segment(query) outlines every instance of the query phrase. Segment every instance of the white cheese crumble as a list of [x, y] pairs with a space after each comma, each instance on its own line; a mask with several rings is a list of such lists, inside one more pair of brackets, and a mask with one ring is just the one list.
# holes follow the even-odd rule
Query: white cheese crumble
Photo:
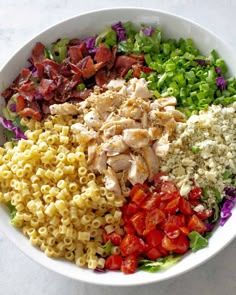
[[[166, 157], [162, 158], [160, 166], [162, 171], [166, 171], [172, 180], [176, 181], [182, 195], [187, 196], [190, 190], [194, 186], [198, 186], [203, 188], [207, 186], [215, 187], [221, 194], [228, 181], [222, 180], [222, 174], [229, 169], [232, 173], [236, 173], [236, 102], [230, 106], [226, 107], [215, 105], [210, 106], [207, 111], [200, 111], [198, 115], [194, 115], [189, 118], [186, 123], [178, 123], [174, 138], [171, 142], [169, 151]], [[212, 203], [213, 199], [208, 202]]]

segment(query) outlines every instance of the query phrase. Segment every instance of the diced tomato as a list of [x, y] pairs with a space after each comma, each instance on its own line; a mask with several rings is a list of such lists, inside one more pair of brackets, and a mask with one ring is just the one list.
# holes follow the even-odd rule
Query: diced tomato
[[190, 218], [188, 224], [188, 228], [190, 232], [192, 231], [196, 231], [200, 233], [200, 234], [204, 233], [207, 229], [207, 228], [203, 221], [200, 219], [199, 218], [196, 214], [193, 214]]
[[165, 226], [165, 232], [168, 237], [172, 239], [173, 239], [177, 238], [180, 234], [180, 230], [178, 226], [175, 224], [170, 223], [166, 223]]
[[161, 210], [157, 208], [156, 208], [152, 210], [148, 212], [147, 211], [146, 221], [145, 219], [145, 224], [146, 228], [144, 232], [144, 235], [148, 234], [151, 230], [155, 228], [157, 224], [161, 223], [165, 218], [165, 213]]
[[180, 230], [183, 235], [188, 236], [190, 232], [188, 228], [186, 226], [183, 226], [179, 227]]
[[105, 243], [110, 240], [112, 244], [117, 246], [120, 245], [120, 244], [122, 240], [121, 235], [117, 234], [119, 233], [113, 232], [109, 234], [107, 234], [104, 230], [103, 235], [103, 239], [104, 243]]
[[176, 191], [177, 191], [177, 189], [174, 183], [170, 181], [163, 181], [163, 183], [161, 185], [161, 192], [166, 193], [172, 193]]
[[167, 235], [165, 235], [162, 240], [161, 246], [166, 250], [169, 251], [171, 251], [175, 250], [176, 247], [174, 239], [170, 239]]
[[135, 232], [135, 231], [132, 225], [128, 223], [124, 224], [124, 229], [127, 234], [133, 234], [134, 236]]
[[190, 191], [189, 196], [188, 194], [189, 199], [196, 200], [194, 199], [198, 199], [202, 196], [203, 192], [201, 188], [200, 187], [196, 187], [194, 188]]
[[129, 254], [131, 255], [128, 255], [122, 263], [121, 267], [121, 271], [126, 274], [131, 274], [135, 272], [137, 268], [137, 257], [133, 254]]
[[125, 213], [127, 217], [131, 217], [132, 216], [139, 211], [139, 206], [133, 202], [129, 202], [131, 203], [128, 203], [126, 210], [126, 213]]
[[160, 203], [161, 195], [155, 192], [149, 196], [141, 203], [140, 207], [144, 210], [148, 211], [154, 209], [158, 207]]
[[137, 189], [131, 198], [134, 203], [138, 205], [140, 205], [147, 197], [147, 193], [142, 189], [144, 188], [141, 188]]
[[196, 212], [196, 214], [199, 218], [203, 220], [207, 219], [213, 215], [214, 211], [213, 209], [209, 208], [210, 209], [205, 208], [205, 209], [199, 212]]
[[139, 236], [142, 236], [145, 229], [145, 225], [146, 213], [141, 211], [140, 211], [136, 213], [130, 218], [130, 221], [134, 228], [136, 232]]
[[170, 215], [167, 217], [167, 221], [165, 222], [177, 225], [178, 227], [185, 226], [186, 224], [186, 220], [184, 215], [180, 214], [176, 215]]
[[154, 229], [152, 230], [148, 233], [146, 237], [146, 241], [149, 247], [152, 247], [150, 248], [156, 247], [160, 244], [161, 244], [162, 239], [164, 235], [163, 232], [157, 229]]
[[179, 203], [180, 197], [178, 197], [174, 199], [167, 203], [163, 210], [166, 213], [174, 214], [177, 210], [179, 206]]
[[106, 259], [105, 264], [106, 268], [110, 270], [120, 270], [122, 265], [122, 257], [119, 255], [113, 254], [115, 255], [111, 255]]
[[186, 215], [192, 215], [194, 212], [191, 206], [191, 203], [183, 197], [180, 198], [179, 206], [180, 212]]
[[142, 184], [138, 183], [136, 184], [132, 187], [129, 195], [131, 199], [132, 199], [136, 192], [137, 191], [140, 189], [141, 189], [145, 192], [147, 193], [148, 191], [149, 193], [149, 189], [147, 185], [146, 184]]
[[161, 173], [157, 173], [154, 177], [153, 182], [154, 182], [154, 186], [159, 187], [164, 181], [162, 178], [163, 176], [167, 176], [167, 173], [163, 172], [159, 172]]
[[124, 238], [122, 240], [120, 246], [121, 255], [126, 256], [130, 254], [134, 254], [138, 256], [139, 255], [144, 252], [145, 248], [145, 244], [143, 240], [132, 234], [126, 234]]
[[175, 245], [175, 249], [173, 249], [173, 251], [179, 254], [183, 254], [188, 251], [190, 243], [189, 239], [185, 236], [184, 235], [180, 235], [177, 239], [176, 238], [174, 243]]
[[154, 260], [155, 260], [163, 256], [161, 252], [156, 248], [152, 247], [154, 248], [150, 248], [146, 253], [146, 255], [149, 259]]

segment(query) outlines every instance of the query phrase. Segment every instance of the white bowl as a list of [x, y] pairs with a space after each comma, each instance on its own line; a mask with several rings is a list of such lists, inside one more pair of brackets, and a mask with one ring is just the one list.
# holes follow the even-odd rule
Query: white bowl
[[[171, 38], [192, 38], [197, 46], [203, 54], [208, 55], [212, 49], [216, 49], [220, 55], [224, 58], [229, 68], [229, 75], [236, 75], [236, 56], [231, 48], [215, 35], [197, 24], [181, 17], [171, 14], [154, 10], [134, 8], [117, 8], [90, 12], [64, 21], [49, 28], [31, 40], [18, 51], [3, 67], [0, 73], [0, 87], [4, 86], [8, 86], [20, 71], [24, 67], [34, 45], [38, 41], [48, 45], [59, 38], [67, 37], [72, 38], [78, 37], [82, 38], [91, 36], [102, 31], [106, 25], [110, 25], [120, 21], [131, 21], [135, 23], [155, 24], [160, 26], [164, 35]], [[195, 253], [189, 253], [178, 263], [166, 271], [154, 273], [150, 273], [139, 271], [131, 275], [125, 275], [119, 272], [96, 273], [90, 270], [81, 268], [70, 262], [48, 258], [45, 254], [35, 247], [31, 246], [28, 239], [18, 230], [9, 224], [10, 219], [8, 211], [1, 203], [0, 208], [0, 230], [21, 250], [31, 258], [40, 264], [51, 270], [73, 279], [95, 284], [119, 286], [138, 285], [161, 281], [174, 277], [190, 270], [201, 264], [212, 257], [230, 243], [236, 235], [236, 211], [234, 208], [232, 216], [223, 227], [217, 227], [209, 241], [209, 246]]]

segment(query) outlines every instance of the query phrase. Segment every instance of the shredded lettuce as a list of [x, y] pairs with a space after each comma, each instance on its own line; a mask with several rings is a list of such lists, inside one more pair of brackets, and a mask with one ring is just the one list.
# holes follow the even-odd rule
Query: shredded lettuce
[[190, 242], [190, 248], [191, 248], [193, 252], [197, 252], [199, 250], [208, 246], [208, 239], [204, 237], [196, 231], [192, 231], [189, 235], [188, 238], [189, 236]]
[[15, 206], [12, 205], [10, 201], [6, 203], [10, 211], [10, 213], [11, 223], [12, 223], [16, 215], [17, 210], [16, 210]]
[[171, 255], [169, 256], [157, 259], [156, 261], [150, 260], [139, 260], [138, 263], [138, 269], [141, 270], [149, 272], [156, 272], [167, 269], [168, 268], [172, 266], [176, 263], [181, 259], [181, 256], [177, 255]]

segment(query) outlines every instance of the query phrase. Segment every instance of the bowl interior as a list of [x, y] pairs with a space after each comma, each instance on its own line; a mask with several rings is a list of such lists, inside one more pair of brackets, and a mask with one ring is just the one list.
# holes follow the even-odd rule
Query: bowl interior
[[[160, 26], [163, 33], [164, 38], [192, 38], [203, 54], [208, 55], [212, 49], [216, 49], [220, 55], [224, 58], [228, 66], [230, 75], [236, 75], [236, 55], [233, 54], [233, 50], [215, 35], [198, 25], [186, 19], [167, 13], [153, 10], [128, 8], [111, 9], [96, 11], [81, 15], [64, 21], [54, 26], [43, 32], [31, 40], [18, 51], [15, 54], [3, 67], [0, 73], [0, 90], [9, 85], [16, 76], [27, 63], [27, 60], [35, 43], [39, 41], [47, 45], [59, 38], [82, 38], [92, 36], [102, 31], [107, 26], [115, 23], [118, 21], [131, 21], [135, 23], [153, 24]], [[165, 280], [185, 272], [199, 265], [214, 255], [228, 244], [235, 236], [236, 211], [234, 210], [233, 214], [224, 227], [218, 227], [211, 238], [208, 247], [196, 253], [187, 254], [181, 261], [166, 271], [151, 274], [144, 272], [138, 272], [132, 275], [127, 276], [119, 272], [109, 272], [104, 274], [96, 273], [90, 270], [79, 268], [73, 263], [62, 260], [57, 260], [46, 257], [43, 252], [32, 246], [19, 230], [10, 225], [8, 210], [2, 203], [0, 206], [0, 230], [21, 250], [31, 258], [47, 268], [57, 272], [68, 277], [86, 282], [98, 284], [119, 286], [145, 284]], [[0, 135], [0, 143], [4, 140]], [[2, 98], [0, 104], [4, 104]]]

